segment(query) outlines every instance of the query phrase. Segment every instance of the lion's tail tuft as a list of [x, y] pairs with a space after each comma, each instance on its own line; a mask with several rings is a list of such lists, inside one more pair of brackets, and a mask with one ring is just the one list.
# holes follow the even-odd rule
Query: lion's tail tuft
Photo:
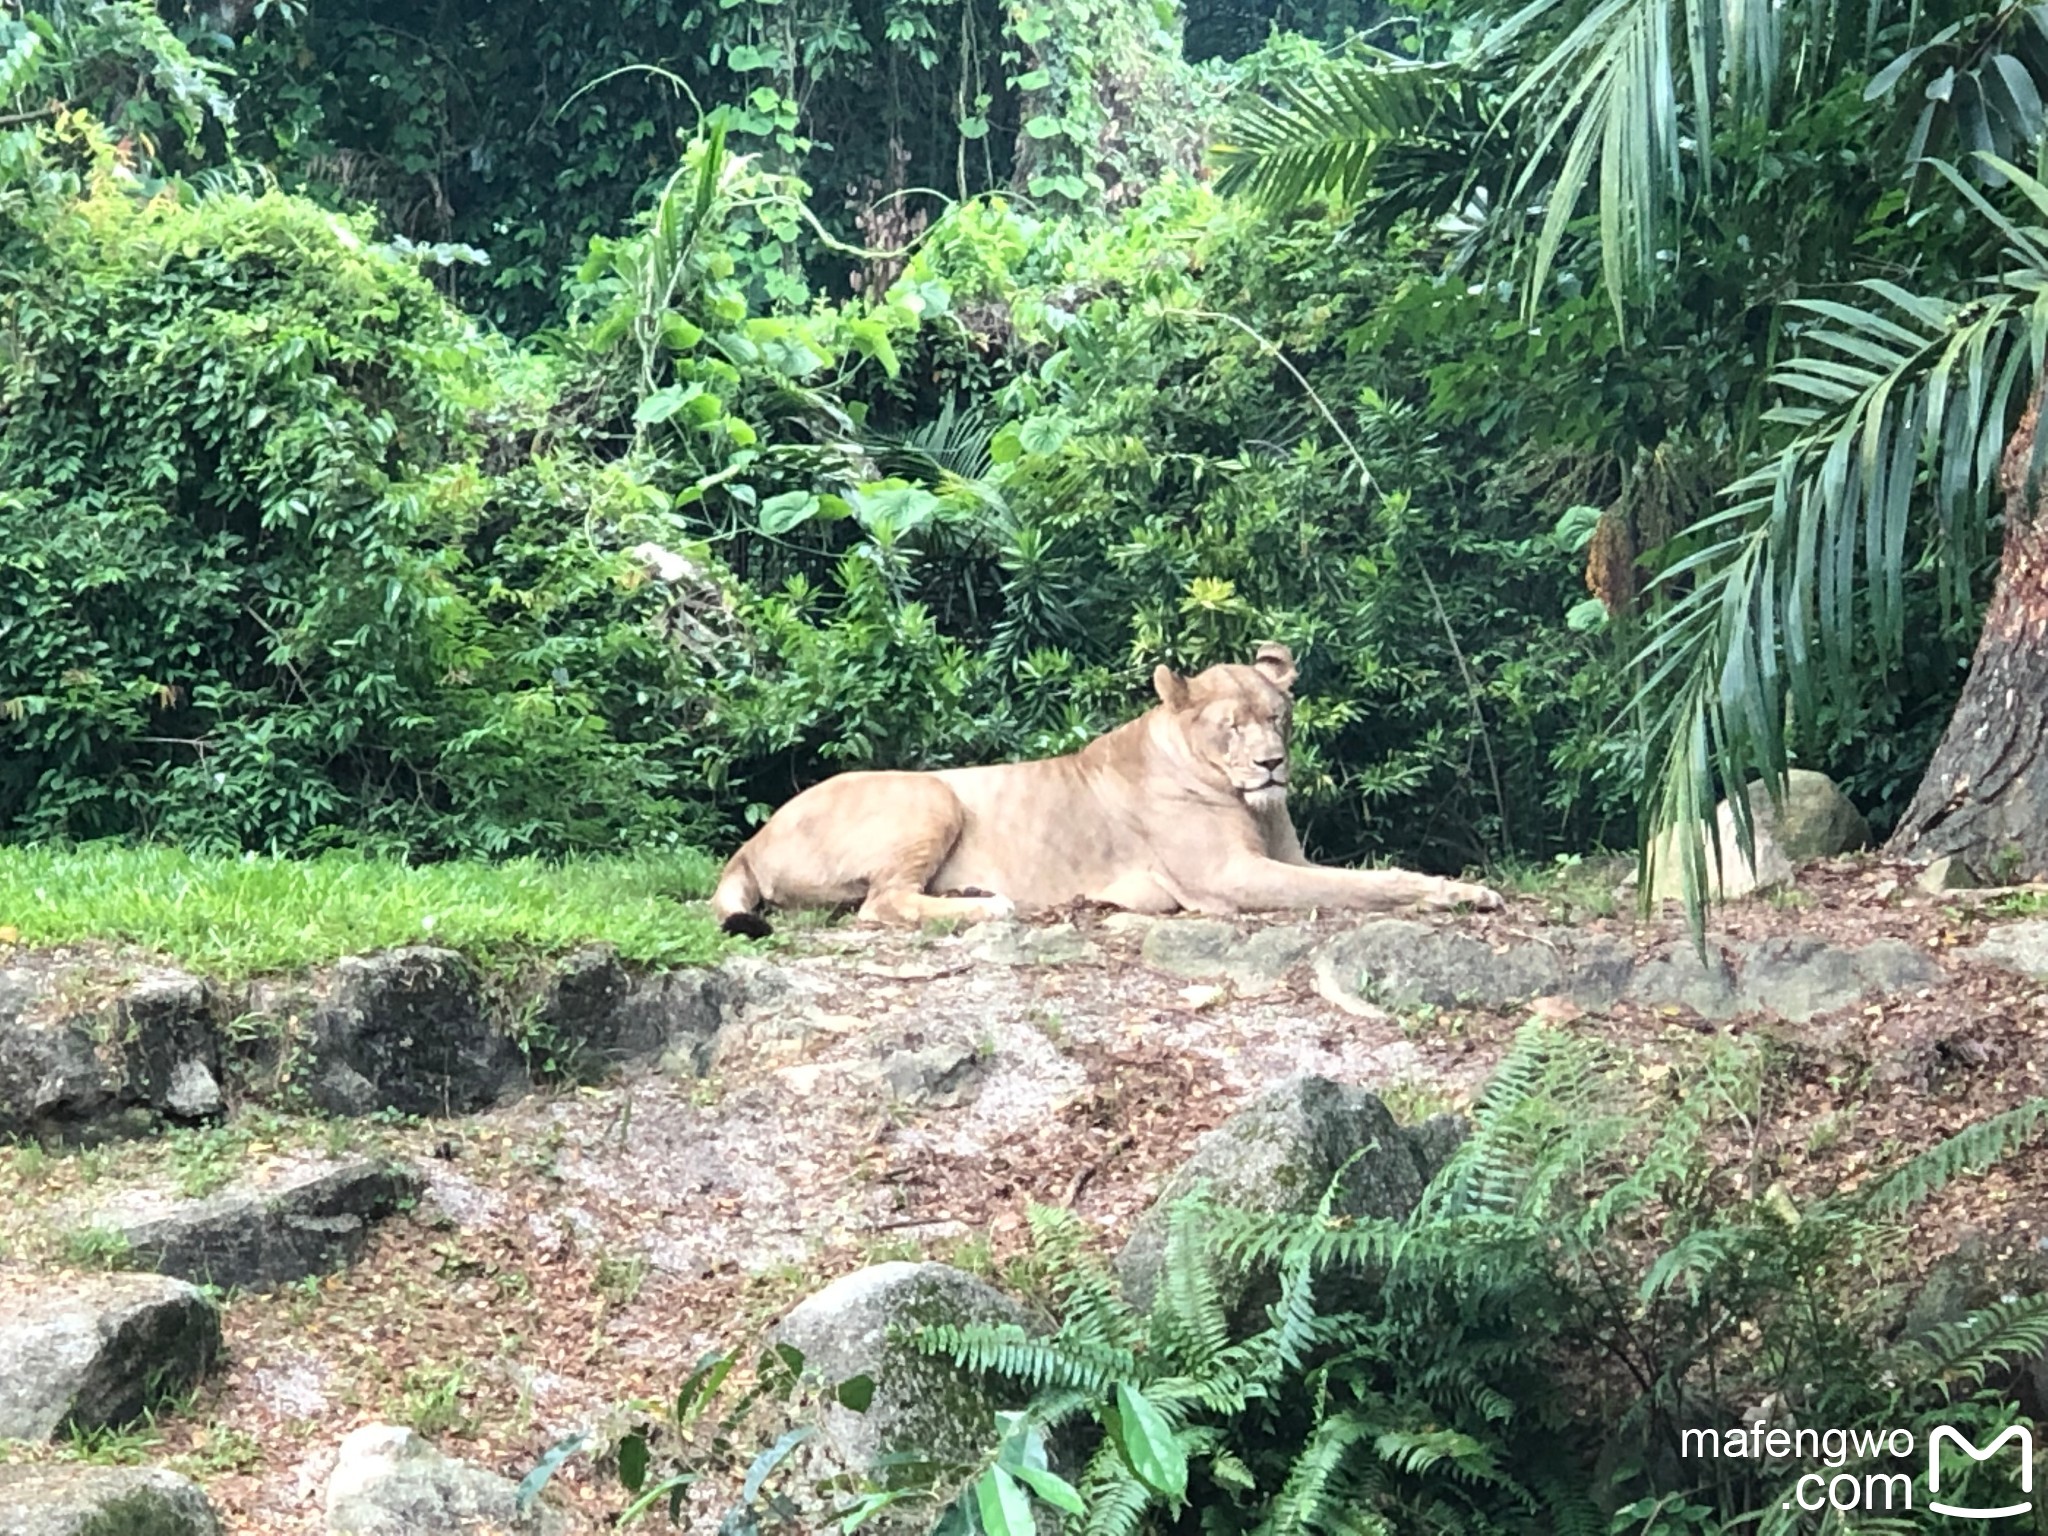
[[752, 939], [765, 938], [773, 932], [772, 927], [759, 913], [762, 897], [758, 882], [749, 863], [747, 850], [744, 846], [726, 865], [712, 898], [712, 908], [723, 932]]

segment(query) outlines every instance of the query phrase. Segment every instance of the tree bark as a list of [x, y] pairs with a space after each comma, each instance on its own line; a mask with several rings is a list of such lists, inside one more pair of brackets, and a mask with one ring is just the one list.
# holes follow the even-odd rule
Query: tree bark
[[1980, 877], [2007, 881], [2048, 875], [2048, 469], [2027, 484], [2043, 397], [2038, 393], [2010, 438], [2000, 470], [2006, 525], [2000, 568], [1969, 675], [1953, 716], [1911, 804], [1887, 846], [1890, 854], [1919, 861], [1954, 855]]

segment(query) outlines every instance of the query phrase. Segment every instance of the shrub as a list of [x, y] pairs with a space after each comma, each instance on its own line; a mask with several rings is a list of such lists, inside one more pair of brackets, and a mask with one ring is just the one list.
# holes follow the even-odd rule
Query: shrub
[[136, 197], [105, 175], [82, 197], [50, 210], [6, 252], [0, 294], [0, 635], [0, 835], [80, 839], [147, 835], [206, 849], [304, 850], [341, 843], [404, 847], [415, 854], [549, 852], [676, 837], [691, 827], [672, 791], [690, 672], [656, 624], [674, 597], [617, 551], [648, 502], [628, 475], [530, 447], [547, 382], [447, 307], [401, 252], [371, 242], [365, 226], [280, 194]]

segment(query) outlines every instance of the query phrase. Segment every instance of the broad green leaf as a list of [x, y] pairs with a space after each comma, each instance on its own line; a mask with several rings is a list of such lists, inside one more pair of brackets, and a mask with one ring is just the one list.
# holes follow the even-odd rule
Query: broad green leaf
[[840, 1404], [855, 1412], [865, 1413], [873, 1401], [875, 1393], [875, 1384], [872, 1378], [866, 1375], [858, 1375], [839, 1383], [835, 1391], [835, 1395]]
[[772, 537], [784, 535], [811, 519], [820, 510], [820, 500], [816, 495], [805, 491], [791, 491], [770, 497], [760, 506], [757, 526], [762, 534]]
[[703, 396], [703, 386], [693, 383], [686, 386], [667, 386], [654, 392], [641, 401], [634, 414], [634, 424], [642, 426], [655, 425], [669, 420], [693, 400]]
[[1027, 1494], [1009, 1472], [998, 1466], [989, 1468], [976, 1483], [976, 1497], [982, 1528], [986, 1536], [1035, 1536], [1036, 1529]]
[[1007, 1469], [1011, 1474], [1045, 1502], [1063, 1511], [1077, 1515], [1085, 1513], [1085, 1506], [1078, 1492], [1064, 1479], [1046, 1469], [1026, 1466]]
[[650, 1458], [649, 1445], [644, 1431], [637, 1430], [622, 1439], [617, 1448], [618, 1475], [621, 1483], [628, 1493], [638, 1494], [643, 1489]]
[[1181, 1499], [1186, 1493], [1188, 1470], [1186, 1456], [1175, 1433], [1157, 1407], [1134, 1385], [1119, 1381], [1115, 1392], [1121, 1435], [1120, 1446], [1131, 1471], [1154, 1492], [1167, 1499]]
[[888, 377], [894, 379], [900, 373], [900, 363], [886, 328], [878, 321], [866, 318], [854, 318], [847, 323], [848, 334], [857, 350], [879, 363]]

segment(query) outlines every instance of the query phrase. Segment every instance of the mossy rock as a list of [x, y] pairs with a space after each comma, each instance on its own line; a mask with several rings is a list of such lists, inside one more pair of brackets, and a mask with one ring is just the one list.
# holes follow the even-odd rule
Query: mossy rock
[[[802, 1354], [804, 1375], [827, 1389], [820, 1428], [846, 1470], [884, 1482], [897, 1472], [888, 1458], [915, 1454], [933, 1465], [973, 1465], [995, 1445], [997, 1408], [1021, 1406], [999, 1400], [981, 1377], [957, 1368], [948, 1358], [921, 1353], [911, 1340], [918, 1329], [932, 1325], [1030, 1324], [1021, 1307], [975, 1277], [940, 1263], [892, 1262], [861, 1268], [795, 1306], [777, 1330], [777, 1340]], [[866, 1409], [857, 1412], [833, 1395], [841, 1384], [863, 1377], [874, 1385]]]
[[1313, 1211], [1341, 1169], [1345, 1179], [1334, 1210], [1343, 1215], [1400, 1218], [1412, 1211], [1427, 1184], [1463, 1137], [1463, 1121], [1441, 1116], [1415, 1128], [1402, 1128], [1377, 1096], [1362, 1088], [1310, 1075], [1283, 1082], [1203, 1138], [1136, 1225], [1115, 1266], [1129, 1301], [1142, 1309], [1150, 1305], [1163, 1266], [1172, 1210], [1199, 1189], [1216, 1206], [1259, 1212]]

